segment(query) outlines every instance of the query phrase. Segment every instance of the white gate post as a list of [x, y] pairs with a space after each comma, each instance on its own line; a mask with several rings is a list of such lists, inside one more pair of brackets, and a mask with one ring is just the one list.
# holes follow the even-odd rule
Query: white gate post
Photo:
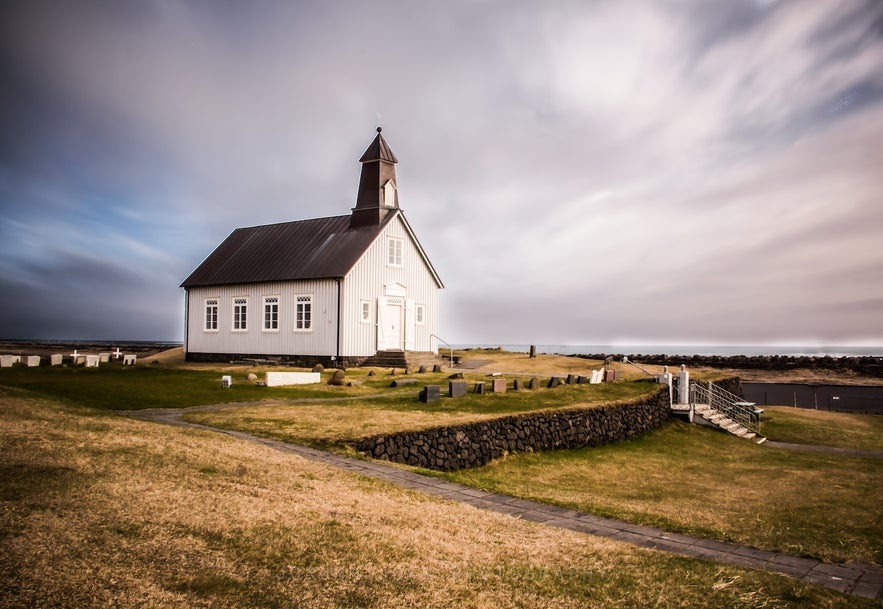
[[686, 369], [686, 365], [682, 365], [679, 375], [679, 388], [678, 392], [679, 396], [679, 403], [685, 405], [690, 403], [689, 396], [689, 373]]
[[668, 385], [670, 406], [674, 403], [672, 387], [672, 375], [669, 371], [668, 365], [663, 367], [663, 372], [659, 375], [658, 380], [659, 383]]

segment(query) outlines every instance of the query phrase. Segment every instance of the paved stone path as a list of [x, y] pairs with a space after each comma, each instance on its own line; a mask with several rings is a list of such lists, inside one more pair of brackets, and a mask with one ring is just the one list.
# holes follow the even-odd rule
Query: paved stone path
[[[387, 481], [399, 486], [449, 500], [547, 525], [627, 542], [643, 547], [726, 564], [775, 572], [841, 592], [873, 599], [883, 599], [883, 568], [873, 565], [856, 563], [836, 564], [733, 544], [668, 532], [658, 528], [638, 525], [554, 506], [489, 492], [423, 475], [374, 461], [364, 461], [311, 448], [258, 437], [242, 432], [222, 429], [184, 421], [180, 418], [185, 409], [130, 411], [126, 414], [135, 418], [222, 433], [358, 474]], [[187, 411], [206, 408], [198, 407]]]

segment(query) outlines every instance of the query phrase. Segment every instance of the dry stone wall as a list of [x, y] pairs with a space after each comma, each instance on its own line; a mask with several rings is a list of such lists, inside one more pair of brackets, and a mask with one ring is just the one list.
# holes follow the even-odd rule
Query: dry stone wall
[[623, 440], [648, 432], [661, 426], [671, 414], [667, 386], [650, 395], [629, 402], [593, 407], [565, 409], [515, 415], [467, 424], [364, 438], [356, 442], [356, 449], [370, 457], [443, 471], [450, 471], [481, 466], [509, 452], [529, 452], [597, 446]]

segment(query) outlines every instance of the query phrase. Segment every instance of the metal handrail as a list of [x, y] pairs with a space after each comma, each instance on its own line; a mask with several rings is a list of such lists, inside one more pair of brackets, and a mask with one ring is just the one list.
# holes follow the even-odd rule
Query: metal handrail
[[760, 434], [760, 414], [754, 403], [744, 401], [744, 399], [709, 382], [707, 387], [695, 382], [690, 384], [690, 402], [694, 404], [699, 403], [708, 404], [710, 408], [722, 413], [728, 418], [749, 430]]
[[652, 378], [658, 378], [654, 374], [650, 372], [638, 364], [628, 359], [628, 357], [624, 356], [621, 361], [625, 364], [628, 364], [637, 368], [649, 377]]
[[446, 341], [436, 334], [433, 333], [429, 336], [436, 338], [440, 342], [446, 344], [450, 349], [450, 367], [453, 368], [453, 348], [451, 344]]

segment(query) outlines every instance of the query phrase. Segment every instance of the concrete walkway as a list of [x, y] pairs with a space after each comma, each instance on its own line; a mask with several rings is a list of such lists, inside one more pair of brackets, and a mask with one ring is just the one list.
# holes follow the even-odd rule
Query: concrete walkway
[[483, 509], [555, 527], [619, 540], [643, 547], [720, 563], [775, 572], [840, 592], [873, 599], [883, 599], [883, 568], [874, 565], [854, 563], [836, 564], [738, 545], [669, 532], [653, 527], [637, 525], [545, 504], [489, 492], [427, 476], [375, 461], [360, 460], [311, 448], [258, 437], [242, 432], [228, 430], [182, 421], [184, 409], [130, 411], [125, 413], [135, 418], [221, 433], [365, 476], [390, 482], [402, 487]]

